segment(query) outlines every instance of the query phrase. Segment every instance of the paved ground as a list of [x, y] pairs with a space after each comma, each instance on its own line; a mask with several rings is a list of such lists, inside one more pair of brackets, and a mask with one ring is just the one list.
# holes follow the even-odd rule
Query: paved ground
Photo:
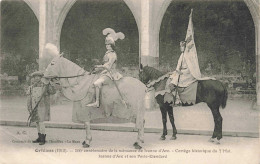
[[[248, 100], [238, 99], [234, 99], [232, 100], [228, 100], [227, 106], [224, 110], [220, 109], [223, 119], [223, 131], [259, 133], [259, 110], [252, 109], [252, 101]], [[177, 129], [198, 130], [208, 130], [212, 131], [214, 126], [213, 118], [211, 113], [209, 109], [206, 104], [201, 103], [194, 106], [188, 107], [178, 107], [174, 108], [175, 122]], [[26, 121], [28, 117], [28, 113], [26, 107], [26, 101], [25, 97], [4, 97], [0, 97], [1, 104], [0, 109], [0, 120], [5, 120]], [[72, 102], [63, 102], [63, 104], [55, 105], [51, 105], [51, 121], [54, 122], [66, 123], [70, 123], [72, 118]], [[146, 122], [145, 127], [150, 128], [162, 128], [162, 123], [161, 114], [158, 108], [153, 111], [147, 111], [145, 116]], [[132, 124], [122, 124], [118, 126], [135, 126]], [[168, 127], [171, 128], [170, 121], [168, 122]]]
[[208, 136], [190, 135], [178, 135], [177, 141], [167, 140], [163, 141], [159, 140], [160, 134], [152, 133], [145, 133], [145, 142], [143, 146], [142, 152], [129, 152], [134, 150], [132, 145], [135, 141], [136, 137], [136, 133], [132, 132], [92, 131], [93, 140], [90, 148], [86, 149], [81, 147], [81, 143], [85, 136], [84, 130], [68, 129], [64, 129], [46, 128], [48, 143], [42, 146], [31, 143], [31, 140], [36, 138], [36, 129], [32, 128], [18, 127], [0, 126], [0, 142], [1, 146], [0, 153], [0, 163], [14, 163], [25, 164], [35, 163], [39, 164], [52, 163], [60, 163], [64, 164], [69, 163], [114, 163], [184, 163], [225, 163], [248, 164], [259, 164], [260, 160], [259, 155], [259, 138], [225, 137], [222, 140], [221, 145], [216, 145], [207, 141], [209, 138]]

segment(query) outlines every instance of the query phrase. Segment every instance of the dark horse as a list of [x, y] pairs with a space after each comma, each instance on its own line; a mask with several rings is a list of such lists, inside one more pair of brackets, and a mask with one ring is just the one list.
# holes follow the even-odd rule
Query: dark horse
[[[214, 142], [215, 140], [217, 144], [219, 144], [222, 137], [222, 123], [223, 119], [221, 115], [219, 110], [220, 106], [224, 109], [226, 105], [227, 99], [228, 96], [226, 87], [219, 81], [215, 80], [202, 80], [198, 82], [196, 98], [196, 104], [202, 102], [208, 103], [207, 104], [209, 108], [210, 108], [213, 115], [215, 125], [214, 127], [214, 131], [212, 137], [209, 141]], [[170, 121], [172, 125], [173, 130], [173, 134], [171, 138], [171, 139], [175, 141], [177, 132], [174, 121], [173, 110], [172, 103], [167, 103], [169, 102], [164, 103], [164, 96], [158, 94], [155, 98], [160, 108], [162, 116], [163, 128], [163, 133], [160, 139], [165, 141], [165, 137], [167, 134], [167, 129], [166, 125], [167, 119], [167, 113], [168, 113]], [[141, 69], [139, 76], [140, 80], [145, 84], [146, 84], [150, 81], [155, 80], [164, 75], [163, 73], [152, 67], [146, 66], [142, 68]], [[154, 89], [157, 91], [164, 90], [168, 77], [167, 77], [159, 81], [153, 85]]]

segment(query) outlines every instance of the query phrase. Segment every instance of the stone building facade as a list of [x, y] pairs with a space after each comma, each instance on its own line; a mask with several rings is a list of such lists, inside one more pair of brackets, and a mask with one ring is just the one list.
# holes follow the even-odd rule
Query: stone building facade
[[[158, 67], [159, 63], [159, 34], [162, 20], [167, 8], [173, 0], [123, 0], [128, 7], [131, 11], [135, 19], [136, 23], [138, 27], [139, 35], [139, 50], [140, 62], [145, 65], [149, 65], [151, 66]], [[42, 58], [44, 55], [43, 48], [46, 42], [51, 42], [60, 47], [60, 42], [61, 30], [65, 19], [68, 13], [77, 0], [24, 0], [32, 10], [35, 14], [39, 22], [39, 65], [40, 69], [44, 69], [47, 66], [43, 64]], [[252, 16], [254, 22], [255, 28], [255, 41], [256, 63], [256, 80], [257, 105], [260, 106], [260, 40], [259, 42], [260, 34], [260, 0], [244, 0]]]

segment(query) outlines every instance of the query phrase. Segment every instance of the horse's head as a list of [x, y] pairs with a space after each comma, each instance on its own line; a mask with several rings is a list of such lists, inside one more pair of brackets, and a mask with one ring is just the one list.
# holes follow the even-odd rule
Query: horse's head
[[140, 81], [144, 83], [145, 84], [147, 84], [150, 80], [154, 80], [158, 78], [163, 75], [163, 73], [156, 69], [152, 67], [147, 66], [143, 67], [141, 63], [140, 67], [139, 76]]
[[59, 59], [62, 55], [60, 54], [58, 49], [57, 46], [51, 43], [47, 43], [44, 48], [44, 56], [42, 57], [42, 61], [44, 66], [48, 65], [44, 73], [44, 76], [47, 77], [53, 77], [58, 76], [57, 67], [58, 67], [56, 63], [60, 60]]
[[145, 84], [147, 84], [150, 79], [150, 75], [148, 74], [147, 69], [148, 66], [143, 67], [141, 63], [139, 73], [139, 77], [140, 81], [144, 83]]
[[53, 59], [49, 65], [47, 67], [44, 73], [44, 77], [56, 77], [60, 76], [60, 63], [62, 59], [61, 59], [62, 57], [60, 56], [58, 56], [54, 58]]
[[55, 83], [58, 83], [56, 78], [54, 78], [59, 76], [58, 68], [59, 70], [57, 62], [60, 62], [58, 61], [60, 57], [54, 57], [50, 64], [47, 67], [44, 72], [44, 75], [42, 79], [40, 80], [45, 84], [51, 83], [49, 82], [51, 81]]
[[63, 57], [63, 54], [59, 54], [61, 55], [54, 57], [52, 61], [50, 63], [46, 69], [45, 73], [43, 74], [47, 77], [56, 77], [65, 76], [67, 77], [72, 76], [76, 76], [82, 74], [83, 72], [87, 73], [84, 69], [79, 66], [71, 61]]

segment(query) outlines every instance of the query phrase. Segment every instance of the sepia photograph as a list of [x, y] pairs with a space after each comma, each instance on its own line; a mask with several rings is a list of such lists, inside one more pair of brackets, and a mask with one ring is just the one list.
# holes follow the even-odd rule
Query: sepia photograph
[[148, 164], [152, 163], [179, 164], [185, 163], [198, 164], [208, 163], [213, 164], [235, 163], [240, 164], [260, 164], [260, 142], [259, 138], [260, 108], [260, 0], [254, 0], [0, 0], [0, 111], [0, 163], [7, 164], [107, 163], [120, 164], [125, 163]]

